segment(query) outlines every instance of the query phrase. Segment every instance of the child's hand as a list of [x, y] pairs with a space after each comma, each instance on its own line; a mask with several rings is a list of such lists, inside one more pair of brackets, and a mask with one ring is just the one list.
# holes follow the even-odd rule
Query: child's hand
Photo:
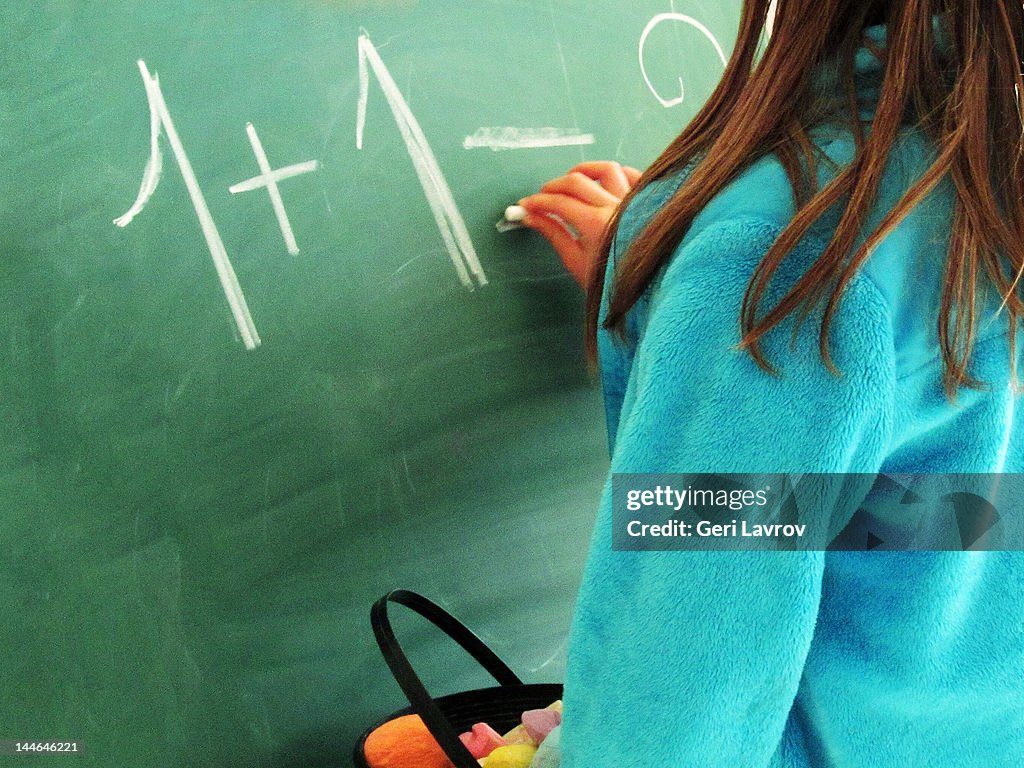
[[521, 223], [535, 230], [549, 241], [574, 279], [583, 287], [587, 286], [591, 269], [595, 261], [604, 231], [620, 202], [640, 177], [640, 171], [613, 161], [595, 161], [578, 164], [565, 175], [545, 183], [539, 192], [518, 201], [529, 213]]

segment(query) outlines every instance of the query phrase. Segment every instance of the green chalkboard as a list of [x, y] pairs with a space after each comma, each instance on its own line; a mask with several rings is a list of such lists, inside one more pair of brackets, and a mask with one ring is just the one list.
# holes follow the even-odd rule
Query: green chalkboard
[[[714, 85], [734, 36], [739, 2], [684, 0], [497, 2], [326, 0], [8, 1], [0, 11], [0, 227], [0, 740], [81, 740], [79, 757], [34, 756], [40, 766], [345, 766], [357, 733], [378, 717], [405, 704], [372, 642], [367, 613], [374, 598], [399, 585], [424, 592], [468, 622], [529, 681], [560, 681], [572, 606], [607, 460], [603, 410], [581, 354], [581, 295], [547, 247], [533, 233], [495, 231], [503, 207], [582, 159], [613, 159], [643, 167], [690, 119]], [[486, 679], [414, 620], [398, 623], [429, 685], [439, 694], [486, 684]]]

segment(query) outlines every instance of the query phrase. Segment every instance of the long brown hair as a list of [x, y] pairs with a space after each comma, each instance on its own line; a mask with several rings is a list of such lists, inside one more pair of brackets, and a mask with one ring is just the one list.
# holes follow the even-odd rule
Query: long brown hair
[[[745, 293], [740, 313], [741, 345], [766, 372], [776, 373], [759, 346], [763, 336], [799, 307], [801, 320], [828, 295], [819, 337], [821, 360], [835, 374], [828, 347], [828, 328], [845, 287], [878, 245], [943, 178], [950, 179], [956, 193], [938, 323], [946, 396], [953, 401], [960, 386], [984, 388], [968, 371], [977, 319], [975, 301], [979, 279], [987, 279], [1002, 295], [1008, 316], [1011, 366], [1016, 383], [1016, 326], [1023, 307], [1017, 281], [1024, 267], [1024, 171], [1020, 96], [1024, 96], [1019, 42], [1024, 30], [1022, 0], [779, 0], [771, 39], [764, 44], [770, 0], [744, 0], [737, 42], [719, 85], [698, 115], [643, 175], [620, 206], [607, 231], [587, 295], [587, 350], [594, 361], [605, 271], [622, 211], [639, 191], [651, 183], [689, 167], [691, 172], [674, 196], [653, 216], [616, 266], [605, 327], [623, 333], [627, 314], [670, 258], [702, 208], [749, 164], [773, 152], [784, 167], [793, 190], [797, 213], [757, 266]], [[817, 186], [816, 149], [808, 134], [817, 119], [811, 73], [828, 61], [838, 66], [839, 81], [855, 141], [855, 157], [822, 188]], [[887, 158], [900, 130], [909, 122], [921, 128], [935, 145], [936, 159], [859, 247], [855, 245], [879, 191]], [[763, 295], [780, 263], [822, 215], [837, 205], [841, 213], [832, 241], [778, 305], [759, 316]], [[872, 48], [884, 67], [870, 131], [866, 135], [859, 118], [853, 59], [865, 43], [864, 28], [880, 21], [888, 25], [885, 49]], [[940, 13], [948, 40], [939, 51], [932, 21]]]

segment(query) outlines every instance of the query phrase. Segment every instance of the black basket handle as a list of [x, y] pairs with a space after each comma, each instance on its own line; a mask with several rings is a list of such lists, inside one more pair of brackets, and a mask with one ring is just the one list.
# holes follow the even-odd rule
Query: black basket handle
[[479, 768], [479, 764], [459, 738], [413, 669], [393, 632], [387, 613], [388, 602], [399, 603], [421, 615], [440, 629], [466, 651], [502, 686], [522, 685], [522, 681], [478, 636], [437, 604], [420, 594], [397, 588], [376, 601], [371, 610], [371, 624], [380, 650], [394, 677], [415, 711], [420, 715], [427, 727], [457, 768]]

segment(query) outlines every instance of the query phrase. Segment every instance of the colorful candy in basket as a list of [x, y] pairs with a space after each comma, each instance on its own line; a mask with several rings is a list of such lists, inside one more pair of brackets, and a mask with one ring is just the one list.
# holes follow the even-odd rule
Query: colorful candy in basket
[[[545, 708], [523, 712], [521, 724], [502, 736], [485, 723], [478, 723], [469, 731], [460, 735], [460, 739], [483, 768], [553, 768], [558, 765], [557, 756], [558, 727], [561, 721], [562, 705], [560, 700]], [[452, 764], [418, 715], [407, 715], [387, 722], [376, 729], [366, 738], [364, 749], [366, 760], [370, 768], [452, 768]]]

